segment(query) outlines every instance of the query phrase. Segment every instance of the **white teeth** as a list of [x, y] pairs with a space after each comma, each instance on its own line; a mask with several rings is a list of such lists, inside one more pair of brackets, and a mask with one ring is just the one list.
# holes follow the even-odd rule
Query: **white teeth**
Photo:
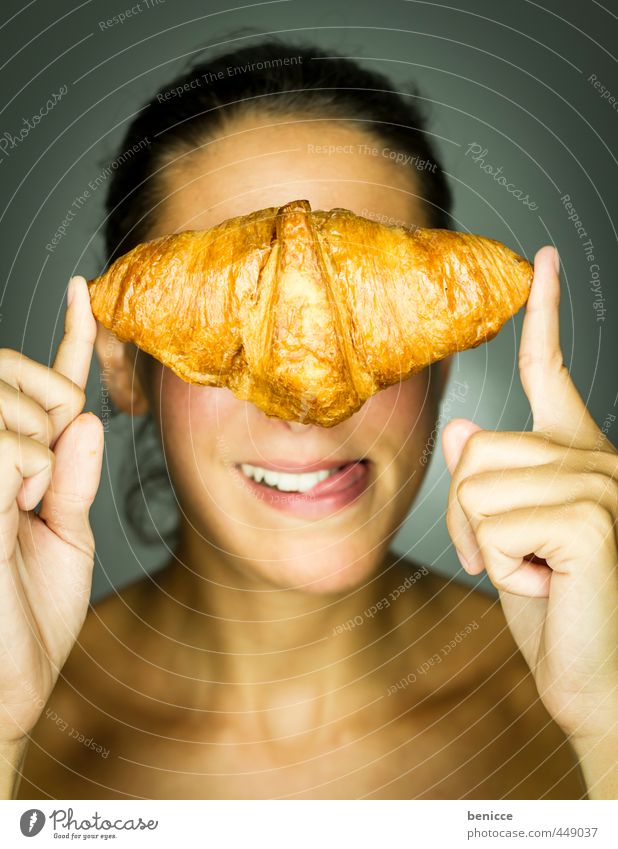
[[297, 474], [277, 472], [248, 464], [241, 464], [241, 468], [244, 474], [259, 483], [263, 480], [269, 485], [285, 492], [306, 492], [339, 470], [341, 467], [328, 470], [324, 469], [313, 473], [303, 473]]

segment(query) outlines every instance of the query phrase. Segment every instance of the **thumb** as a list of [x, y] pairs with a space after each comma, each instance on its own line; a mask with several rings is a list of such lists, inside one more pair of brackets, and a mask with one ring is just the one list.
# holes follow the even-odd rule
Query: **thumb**
[[443, 450], [447, 467], [451, 475], [454, 473], [466, 443], [471, 435], [482, 428], [470, 420], [461, 418], [457, 418], [450, 421], [443, 430], [442, 439]]
[[78, 415], [65, 429], [54, 446], [55, 464], [50, 485], [42, 500], [39, 516], [54, 533], [69, 544], [85, 550], [92, 546], [92, 534], [88, 518], [89, 510], [94, 500], [100, 481], [104, 440], [102, 421], [92, 413]]

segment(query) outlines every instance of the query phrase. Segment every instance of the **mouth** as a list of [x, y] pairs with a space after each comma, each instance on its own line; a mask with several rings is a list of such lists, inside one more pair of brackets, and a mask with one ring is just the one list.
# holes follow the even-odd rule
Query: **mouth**
[[273, 508], [301, 517], [317, 518], [336, 512], [353, 503], [364, 493], [369, 484], [371, 462], [367, 459], [356, 459], [351, 461], [299, 465], [293, 472], [290, 465], [277, 464], [278, 468], [247, 463], [235, 464], [237, 469], [251, 494]]

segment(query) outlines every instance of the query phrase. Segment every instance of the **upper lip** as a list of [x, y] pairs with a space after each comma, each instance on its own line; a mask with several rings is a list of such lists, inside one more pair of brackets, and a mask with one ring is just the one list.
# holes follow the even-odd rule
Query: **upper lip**
[[311, 462], [300, 463], [288, 460], [275, 459], [270, 461], [260, 460], [247, 460], [242, 462], [242, 465], [251, 465], [277, 472], [294, 474], [316, 472], [322, 470], [328, 470], [342, 466], [351, 463], [365, 461], [368, 458], [353, 458], [351, 459], [319, 460]]

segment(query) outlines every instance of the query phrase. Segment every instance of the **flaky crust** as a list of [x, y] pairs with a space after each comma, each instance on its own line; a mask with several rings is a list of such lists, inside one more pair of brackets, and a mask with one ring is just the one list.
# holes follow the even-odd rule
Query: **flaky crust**
[[532, 280], [532, 266], [496, 240], [447, 230], [388, 227], [342, 209], [312, 211], [307, 200], [300, 200], [225, 221], [208, 231], [186, 231], [138, 245], [89, 284], [93, 314], [121, 340], [132, 342], [191, 383], [228, 387], [238, 398], [251, 401], [270, 416], [331, 427], [352, 415], [370, 396], [451, 354], [489, 341], [526, 301]]

